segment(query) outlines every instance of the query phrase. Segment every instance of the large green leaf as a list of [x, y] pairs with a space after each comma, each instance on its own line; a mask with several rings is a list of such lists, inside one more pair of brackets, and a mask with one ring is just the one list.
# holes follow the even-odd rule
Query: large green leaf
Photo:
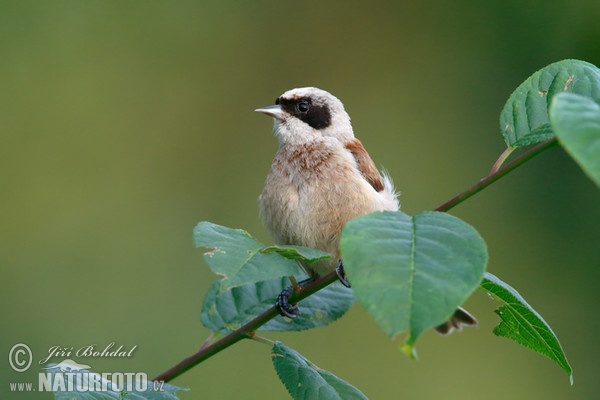
[[508, 338], [535, 351], [548, 357], [559, 365], [569, 376], [572, 385], [573, 383], [572, 369], [569, 364], [556, 335], [545, 321], [525, 300], [516, 290], [490, 273], [486, 273], [480, 287], [487, 291], [504, 304], [496, 310], [502, 321], [493, 331], [495, 335]]
[[552, 98], [559, 93], [564, 92], [577, 93], [600, 102], [600, 70], [592, 64], [577, 60], [564, 60], [549, 65], [533, 74], [526, 80], [511, 94], [500, 115], [500, 128], [506, 143], [510, 148], [538, 143], [553, 137], [554, 133], [550, 124], [548, 113]]
[[325, 370], [321, 369], [294, 350], [284, 345], [280, 342], [276, 342], [272, 349], [272, 358], [275, 369], [279, 377], [294, 400], [338, 400], [367, 399], [367, 397], [357, 389], [345, 381]]
[[481, 282], [487, 261], [486, 244], [474, 228], [457, 218], [442, 212], [424, 212], [411, 217], [401, 212], [386, 211], [374, 213], [358, 217], [347, 223], [342, 232], [341, 250], [347, 275], [359, 301], [374, 318], [383, 331], [391, 337], [408, 329], [411, 333], [403, 347], [404, 351], [412, 354], [414, 342], [423, 331], [439, 325], [448, 319], [459, 305], [464, 302]]
[[566, 150], [596, 184], [600, 187], [600, 105], [589, 98], [574, 94], [562, 93], [554, 98], [550, 110], [550, 118], [559, 141]]
[[[215, 332], [228, 333], [239, 328], [274, 305], [276, 297], [285, 287], [290, 285], [288, 278], [279, 278], [267, 281], [243, 285], [224, 292], [219, 291], [220, 284], [218, 280], [213, 284], [204, 298], [201, 319], [203, 325]], [[274, 331], [284, 331], [291, 330], [296, 331], [325, 326], [342, 316], [355, 301], [353, 291], [336, 282], [319, 291], [300, 302], [300, 315], [294, 319], [276, 317], [259, 328], [259, 330]]]
[[[297, 274], [299, 270], [296, 260], [314, 261], [322, 258], [324, 253], [316, 250], [290, 246], [277, 248], [273, 246], [267, 247], [242, 229], [233, 229], [208, 222], [201, 222], [194, 229], [194, 239], [196, 246], [208, 247], [209, 251], [205, 252], [204, 257], [211, 270], [222, 277], [220, 290], [222, 291], [249, 283], [253, 283], [284, 276], [289, 276]], [[309, 258], [303, 257], [307, 254]]]

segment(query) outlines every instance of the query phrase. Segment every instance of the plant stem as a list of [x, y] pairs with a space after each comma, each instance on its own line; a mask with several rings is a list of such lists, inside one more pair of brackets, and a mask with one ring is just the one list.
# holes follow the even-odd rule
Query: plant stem
[[252, 334], [250, 338], [260, 343], [266, 344], [272, 347], [275, 342], [262, 336], [256, 335], [255, 333], [253, 334]]
[[215, 332], [212, 332], [203, 343], [200, 348], [200, 350], [202, 350], [209, 346], [213, 340], [215, 336]]
[[[491, 172], [485, 177], [481, 179], [468, 189], [460, 193], [433, 210], [445, 212], [456, 206], [484, 189], [538, 154], [552, 147], [558, 143], [555, 137], [548, 140], [540, 143], [539, 143], [520, 155], [500, 169], [496, 170], [493, 168]], [[506, 150], [501, 157], [502, 159], [506, 152]]]
[[492, 168], [489, 174], [492, 174], [497, 172], [506, 160], [512, 153], [512, 152], [517, 148], [508, 146], [505, 150], [499, 157], [492, 167]]
[[[168, 382], [182, 374], [195, 366], [205, 360], [243, 339], [252, 337], [254, 331], [279, 314], [278, 310], [273, 306], [244, 325], [235, 331], [208, 346], [202, 346], [198, 352], [186, 358], [176, 365], [154, 378], [153, 381], [161, 381]], [[332, 272], [303, 287], [300, 291], [294, 293], [289, 299], [290, 303], [295, 303], [309, 296], [334, 282], [338, 279], [336, 272]]]

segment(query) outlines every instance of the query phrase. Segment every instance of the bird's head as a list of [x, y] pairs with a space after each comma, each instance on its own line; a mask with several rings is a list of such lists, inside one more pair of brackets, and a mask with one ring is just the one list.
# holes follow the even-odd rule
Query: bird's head
[[350, 140], [354, 137], [349, 115], [347, 114], [341, 101], [326, 91], [313, 87], [298, 88], [287, 91], [277, 98], [274, 105], [261, 108], [254, 110], [270, 116], [274, 118], [274, 129], [280, 145], [291, 144], [301, 144], [317, 136], [332, 137], [344, 143]]

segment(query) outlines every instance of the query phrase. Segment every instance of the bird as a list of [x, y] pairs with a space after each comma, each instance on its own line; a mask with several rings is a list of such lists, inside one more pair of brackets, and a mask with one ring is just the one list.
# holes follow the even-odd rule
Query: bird
[[[301, 265], [312, 281], [334, 270], [344, 285], [350, 287], [343, 270], [343, 263], [339, 248], [340, 235], [343, 227], [347, 222], [357, 216], [378, 211], [398, 211], [400, 207], [397, 192], [389, 175], [384, 171], [380, 172], [359, 139], [355, 137], [349, 116], [343, 104], [338, 98], [326, 91], [315, 87], [289, 89], [276, 99], [275, 104], [254, 110], [274, 118], [274, 134], [278, 141], [278, 148], [259, 198], [259, 216], [276, 243], [284, 245], [296, 245], [319, 249], [331, 254], [331, 258]], [[450, 320], [435, 328], [441, 334], [448, 334], [454, 329], [460, 330], [463, 325], [477, 325], [477, 320], [464, 309], [458, 308]], [[281, 315], [293, 318], [298, 315], [298, 308], [287, 301], [294, 289], [290, 287], [285, 289], [278, 298], [276, 304]]]

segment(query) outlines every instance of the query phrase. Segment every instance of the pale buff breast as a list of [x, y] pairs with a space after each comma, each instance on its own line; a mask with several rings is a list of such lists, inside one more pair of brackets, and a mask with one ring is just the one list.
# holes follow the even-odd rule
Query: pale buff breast
[[279, 244], [291, 244], [321, 249], [333, 255], [331, 259], [303, 266], [312, 276], [320, 276], [334, 269], [340, 257], [339, 250], [339, 238], [343, 225], [356, 216], [376, 211], [398, 209], [398, 202], [390, 180], [384, 178], [384, 189], [378, 192], [363, 178], [352, 155], [336, 141], [323, 138], [318, 141], [300, 146], [287, 146], [278, 151], [260, 197], [260, 215], [265, 225]]

